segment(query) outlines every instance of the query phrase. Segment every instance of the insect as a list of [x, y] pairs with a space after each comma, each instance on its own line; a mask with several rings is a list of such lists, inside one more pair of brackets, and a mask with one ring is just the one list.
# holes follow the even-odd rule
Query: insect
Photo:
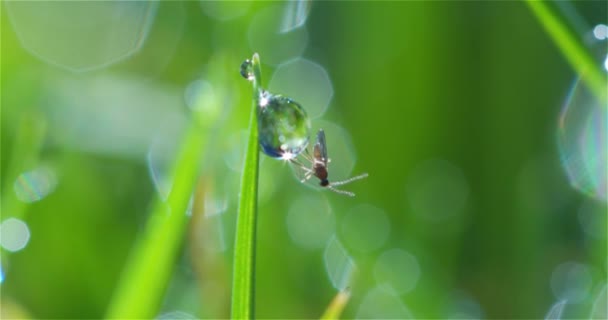
[[327, 188], [337, 193], [353, 197], [356, 195], [352, 192], [334, 188], [335, 187], [368, 177], [367, 173], [362, 174], [345, 180], [335, 182], [331, 182], [327, 179], [329, 175], [328, 170], [328, 164], [331, 162], [327, 155], [327, 147], [324, 130], [320, 129], [317, 134], [316, 142], [313, 148], [312, 158], [306, 149], [306, 155], [301, 155], [311, 163], [311, 168], [305, 166], [293, 159], [291, 161], [301, 167], [305, 171], [304, 178], [300, 180], [303, 184], [313, 176], [317, 177], [320, 181], [320, 186]]

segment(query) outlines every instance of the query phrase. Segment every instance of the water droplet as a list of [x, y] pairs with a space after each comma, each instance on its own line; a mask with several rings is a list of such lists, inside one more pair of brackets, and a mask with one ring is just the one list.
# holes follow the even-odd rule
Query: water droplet
[[413, 319], [412, 315], [406, 306], [394, 292], [389, 288], [378, 286], [378, 287], [371, 289], [366, 295], [359, 307], [356, 315], [356, 319]]
[[572, 303], [580, 303], [588, 297], [592, 284], [592, 277], [588, 267], [586, 265], [579, 263], [570, 261], [558, 265], [554, 270], [551, 277], [551, 287], [554, 294], [557, 299], [567, 300]]
[[293, 204], [286, 218], [287, 228], [290, 236], [293, 241], [304, 248], [311, 249], [321, 248], [325, 245], [332, 234], [334, 233], [335, 221], [331, 206], [325, 197], [321, 195], [303, 196], [297, 199]]
[[[583, 81], [577, 80], [574, 85], [559, 117], [558, 136], [558, 142], [562, 164], [566, 172], [571, 185], [576, 189], [592, 197], [606, 201], [607, 191], [607, 150], [606, 129], [608, 118], [607, 109], [600, 101], [587, 87]], [[603, 52], [597, 55], [603, 59], [606, 55], [606, 46], [598, 49]]]
[[25, 172], [18, 176], [13, 185], [15, 193], [18, 199], [24, 202], [29, 203], [39, 201], [54, 191], [57, 184], [57, 178], [53, 170], [47, 167], [40, 167], [31, 171]]
[[386, 214], [383, 210], [369, 204], [361, 204], [351, 209], [342, 219], [340, 230], [340, 234], [346, 245], [354, 250], [366, 253], [379, 248], [387, 241], [390, 231], [390, 225]]
[[0, 245], [5, 249], [9, 251], [14, 252], [22, 250], [26, 246], [29, 241], [30, 237], [30, 231], [26, 223], [20, 219], [14, 218], [9, 218], [0, 223]]
[[251, 60], [247, 59], [241, 64], [240, 69], [240, 73], [242, 77], [252, 82], [255, 78], [253, 70], [253, 64]]
[[283, 159], [287, 160], [292, 159], [304, 150], [308, 145], [310, 134], [311, 124], [306, 112], [302, 106], [298, 103], [289, 98], [279, 95], [274, 95], [264, 90], [259, 98], [258, 128], [259, 132], [259, 140], [262, 151], [270, 157]]
[[402, 294], [407, 293], [414, 289], [420, 276], [420, 268], [417, 260], [413, 255], [402, 249], [391, 249], [384, 252], [379, 256], [374, 268], [374, 276], [378, 285], [391, 287], [396, 292]]
[[347, 289], [350, 285], [355, 267], [354, 261], [346, 250], [334, 235], [328, 242], [324, 252], [324, 259], [326, 271], [333, 287], [340, 291]]

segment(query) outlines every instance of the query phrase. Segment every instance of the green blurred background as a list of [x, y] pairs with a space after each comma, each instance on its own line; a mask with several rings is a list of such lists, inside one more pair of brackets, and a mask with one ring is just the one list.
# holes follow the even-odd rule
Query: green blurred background
[[[193, 118], [206, 119], [205, 101], [220, 101], [220, 115], [200, 131], [207, 142], [200, 165], [200, 175], [180, 253], [161, 305], [152, 307], [161, 318], [227, 318], [236, 207], [251, 99], [251, 86], [238, 74], [241, 62], [258, 51], [263, 64], [263, 84], [273, 93], [283, 93], [302, 103], [312, 117], [313, 129], [324, 127], [328, 136], [331, 179], [341, 179], [366, 171], [370, 178], [343, 187], [358, 194], [353, 199], [299, 183], [289, 165], [261, 155], [255, 314], [261, 318], [318, 318], [336, 293], [336, 277], [348, 275], [347, 260], [357, 268], [349, 283], [353, 292], [343, 317], [488, 318], [542, 318], [556, 301], [567, 300], [564, 317], [587, 317], [606, 282], [606, 108], [600, 108], [599, 124], [591, 126], [591, 151], [600, 161], [599, 166], [569, 169], [562, 162], [573, 157], [569, 127], [558, 124], [564, 108], [589, 108], [568, 99], [577, 76], [526, 5], [520, 2], [248, 2], [2, 2], [1, 45], [2, 295], [2, 318], [99, 318], [105, 315], [127, 259], [144, 227], [154, 201], [163, 201], [172, 187], [167, 172]], [[592, 52], [605, 50], [606, 42], [592, 32], [594, 26], [608, 23], [606, 1], [562, 3], [555, 8]], [[576, 184], [576, 172], [584, 170], [597, 184]], [[199, 197], [206, 199], [204, 209], [195, 206]]]

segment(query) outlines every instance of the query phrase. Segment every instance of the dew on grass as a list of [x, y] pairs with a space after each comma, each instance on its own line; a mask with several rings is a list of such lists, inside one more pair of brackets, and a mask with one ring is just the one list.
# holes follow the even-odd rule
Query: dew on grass
[[411, 313], [407, 307], [395, 292], [390, 287], [378, 286], [369, 291], [365, 296], [358, 308], [355, 319], [412, 319], [413, 317]]
[[130, 1], [126, 2], [104, 1], [49, 1], [45, 2], [35, 1], [10, 1], [5, 3], [10, 20], [20, 42], [29, 53], [46, 62], [75, 72], [79, 72], [102, 68], [122, 60], [136, 53], [143, 45], [156, 14], [158, 2], [152, 1]]
[[583, 82], [579, 80], [574, 85], [559, 117], [558, 130], [558, 142], [562, 164], [567, 174], [570, 184], [579, 191], [591, 197], [606, 201], [607, 185], [607, 174], [606, 170], [607, 156], [606, 126], [607, 122], [607, 108], [601, 105], [600, 101], [591, 93]]
[[390, 231], [390, 224], [386, 213], [381, 209], [369, 204], [362, 204], [354, 207], [347, 212], [340, 223], [339, 234], [346, 247], [359, 252], [368, 253], [377, 249], [384, 245], [388, 239]]
[[305, 195], [296, 199], [291, 206], [286, 218], [287, 230], [293, 242], [306, 249], [316, 249], [324, 247], [329, 239], [335, 232], [335, 219], [330, 205], [326, 197], [322, 195]]
[[555, 297], [561, 300], [568, 300], [569, 303], [579, 303], [587, 299], [593, 283], [591, 273], [587, 265], [572, 261], [568, 261], [557, 266], [553, 271], [551, 277], [551, 288]]
[[320, 65], [312, 61], [301, 58], [296, 58], [278, 66], [271, 78], [268, 87], [270, 91], [282, 94], [290, 97], [298, 101], [306, 110], [309, 116], [314, 119], [323, 115], [327, 109], [330, 103], [334, 93], [332, 83], [326, 70]]
[[58, 182], [57, 176], [54, 170], [46, 166], [41, 166], [30, 171], [21, 173], [16, 179], [13, 185], [13, 189], [17, 198], [23, 202], [28, 203], [39, 201], [43, 199], [54, 191]]
[[10, 217], [6, 219], [0, 223], [0, 245], [5, 249], [11, 252], [16, 252], [21, 250], [26, 247], [30, 239], [30, 231], [28, 225], [23, 221], [19, 219]]
[[420, 277], [421, 272], [418, 260], [410, 253], [402, 249], [394, 248], [385, 251], [378, 257], [374, 267], [374, 277], [378, 285], [391, 287], [397, 294], [404, 294], [410, 292], [415, 288]]
[[324, 251], [324, 258], [325, 268], [331, 283], [337, 290], [342, 291], [350, 287], [353, 275], [356, 269], [355, 263], [351, 256], [337, 238], [334, 236], [328, 241]]
[[264, 63], [272, 65], [277, 65], [285, 61], [301, 56], [308, 43], [308, 33], [305, 27], [296, 28], [288, 32], [281, 32], [281, 26], [284, 9], [284, 4], [273, 4], [258, 11], [253, 18], [249, 27], [248, 34], [249, 43], [250, 47], [264, 57]]

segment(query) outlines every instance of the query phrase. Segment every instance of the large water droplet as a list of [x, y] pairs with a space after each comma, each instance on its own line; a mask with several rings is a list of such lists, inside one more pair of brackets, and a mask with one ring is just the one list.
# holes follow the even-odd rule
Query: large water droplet
[[289, 98], [279, 95], [274, 95], [264, 90], [259, 97], [259, 110], [258, 119], [259, 141], [263, 152], [272, 158], [292, 159], [304, 150], [308, 145], [311, 127], [311, 124], [306, 112], [301, 105]]
[[240, 69], [240, 74], [246, 79], [253, 82], [254, 78], [253, 65], [251, 59], [247, 59], [241, 64]]

